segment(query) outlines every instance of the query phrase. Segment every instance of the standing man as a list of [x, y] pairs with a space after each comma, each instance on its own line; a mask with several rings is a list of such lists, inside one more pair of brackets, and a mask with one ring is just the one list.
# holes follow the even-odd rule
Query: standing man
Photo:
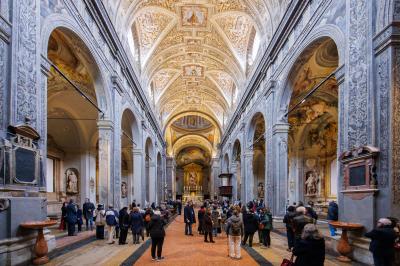
[[[329, 201], [328, 212], [327, 219], [330, 221], [338, 221], [338, 205], [335, 201], [331, 201], [330, 203]], [[328, 223], [331, 236], [335, 236], [336, 234], [336, 228], [335, 228], [331, 225], [329, 224]]]
[[195, 214], [192, 202], [188, 202], [185, 207], [184, 210], [185, 231], [185, 235], [189, 235], [193, 236], [192, 229], [192, 224], [196, 223]]
[[182, 203], [180, 199], [179, 201], [178, 199], [177, 204], [178, 215], [181, 215], [182, 205]]
[[95, 207], [93, 203], [91, 203], [89, 198], [87, 198], [86, 197], [85, 202], [83, 205], [83, 215], [86, 221], [86, 230], [89, 230], [89, 225], [91, 232], [93, 229], [93, 213], [95, 209]]
[[77, 207], [73, 199], [70, 199], [69, 203], [66, 208], [66, 218], [68, 226], [68, 236], [72, 236], [76, 235], [75, 232], [75, 226], [77, 222]]
[[114, 239], [115, 228], [118, 223], [118, 215], [116, 211], [114, 210], [112, 205], [109, 205], [109, 209], [106, 212], [106, 221], [108, 233], [108, 244], [112, 244], [115, 242]]

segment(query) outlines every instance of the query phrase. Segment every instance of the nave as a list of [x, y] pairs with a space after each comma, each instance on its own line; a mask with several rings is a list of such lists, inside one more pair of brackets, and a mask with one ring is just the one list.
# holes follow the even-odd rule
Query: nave
[[[225, 234], [219, 234], [214, 239], [216, 243], [204, 243], [204, 236], [197, 233], [197, 224], [193, 225], [194, 236], [186, 236], [184, 233], [184, 223], [183, 214], [175, 217], [166, 230], [166, 236], [163, 248], [163, 255], [165, 259], [161, 261], [152, 261], [149, 246], [151, 239], [147, 238], [139, 245], [132, 244], [132, 234], [128, 234], [127, 245], [121, 246], [116, 244], [110, 245], [106, 243], [106, 240], [96, 240], [92, 234], [88, 244], [79, 244], [83, 239], [76, 238], [75, 240], [78, 244], [74, 246], [73, 241], [64, 247], [63, 252], [51, 258], [51, 262], [45, 265], [55, 266], [94, 265], [100, 266], [135, 265], [163, 265], [184, 266], [189, 265], [193, 266], [212, 265], [243, 265], [250, 266], [255, 265], [280, 266], [283, 258], [290, 258], [290, 254], [287, 250], [287, 246], [283, 223], [278, 222], [274, 225], [276, 229], [271, 234], [271, 248], [262, 250], [257, 234], [255, 234], [253, 247], [249, 249], [248, 245], [242, 247], [242, 260], [233, 260], [229, 258], [228, 253], [227, 238]], [[325, 266], [346, 266], [350, 265], [359, 266], [363, 265], [353, 262], [352, 264], [339, 262], [333, 255], [327, 253], [326, 256]], [[320, 225], [322, 231], [328, 231], [327, 226]], [[59, 243], [63, 240], [57, 240]]]

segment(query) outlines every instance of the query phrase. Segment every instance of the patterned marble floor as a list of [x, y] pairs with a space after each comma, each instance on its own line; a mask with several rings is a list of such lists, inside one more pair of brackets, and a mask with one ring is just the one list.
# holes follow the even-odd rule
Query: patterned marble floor
[[[193, 266], [202, 265], [244, 265], [248, 266], [255, 265], [260, 265], [256, 261], [249, 253], [242, 249], [242, 259], [238, 261], [230, 259], [227, 255], [227, 238], [220, 234], [215, 240], [216, 244], [206, 243], [203, 242], [203, 237], [196, 232], [194, 236], [184, 236], [184, 225], [182, 216], [178, 216], [170, 225], [167, 229], [167, 234], [164, 245], [163, 254], [165, 260], [158, 262], [152, 262], [150, 254], [150, 248], [145, 251], [136, 262], [135, 265], [172, 265], [176, 266], [185, 265]], [[97, 240], [52, 259], [47, 265], [56, 266], [94, 265], [98, 266], [105, 265], [115, 266], [120, 265], [138, 249], [142, 245], [132, 245], [132, 237], [129, 233], [128, 237], [129, 245], [119, 246], [118, 244], [108, 245], [105, 240]], [[280, 266], [283, 258], [289, 258], [290, 254], [286, 250], [286, 238], [280, 234], [272, 233], [272, 247], [268, 249], [261, 249], [258, 243], [258, 238], [256, 234], [253, 247], [255, 252], [251, 252], [252, 255], [260, 256], [266, 265]], [[327, 253], [326, 266], [335, 266], [360, 265], [355, 263], [349, 264], [339, 262]]]

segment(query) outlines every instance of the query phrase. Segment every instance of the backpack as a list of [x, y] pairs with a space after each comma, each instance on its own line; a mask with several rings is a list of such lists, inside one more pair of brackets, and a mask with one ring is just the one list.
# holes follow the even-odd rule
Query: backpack
[[112, 226], [116, 225], [117, 221], [116, 220], [115, 213], [112, 211], [107, 211], [106, 214], [106, 224], [110, 226]]
[[239, 221], [235, 222], [232, 222], [231, 228], [231, 232], [233, 236], [240, 236], [241, 234], [241, 229], [242, 229]]

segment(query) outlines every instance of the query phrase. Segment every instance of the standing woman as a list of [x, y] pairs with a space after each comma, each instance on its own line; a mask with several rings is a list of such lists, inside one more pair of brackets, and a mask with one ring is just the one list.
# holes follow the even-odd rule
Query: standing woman
[[134, 207], [130, 215], [131, 224], [131, 228], [133, 236], [133, 244], [139, 244], [140, 242], [140, 236], [141, 236], [143, 231], [144, 223], [143, 217], [139, 210], [139, 208], [135, 207]]
[[203, 223], [204, 222], [205, 210], [204, 206], [201, 206], [200, 210], [198, 212], [198, 231], [200, 235], [204, 234]]
[[240, 248], [241, 241], [241, 237], [243, 230], [243, 222], [239, 215], [239, 210], [235, 209], [232, 216], [227, 220], [227, 229], [229, 245], [229, 254], [230, 258], [235, 259], [241, 259], [241, 246]]
[[371, 239], [369, 249], [373, 255], [374, 265], [379, 266], [391, 266], [395, 259], [395, 242], [397, 235], [392, 226], [392, 222], [386, 218], [382, 218], [378, 220], [377, 227], [369, 232], [365, 234], [366, 237]]
[[60, 223], [59, 230], [63, 230], [63, 232], [66, 228], [66, 202], [63, 202], [61, 209], [61, 219]]
[[261, 247], [267, 248], [270, 247], [271, 243], [270, 233], [272, 229], [272, 215], [269, 209], [270, 208], [263, 208], [263, 217], [260, 223], [264, 226], [262, 226], [262, 230], [263, 242], [264, 246]]
[[[149, 231], [152, 242], [151, 251], [152, 260], [156, 260], [159, 261], [164, 259], [164, 257], [162, 257], [162, 249], [165, 236], [165, 231], [164, 226], [166, 225], [166, 221], [165, 220], [161, 218], [161, 214], [159, 210], [155, 210], [148, 225], [148, 227]], [[157, 250], [157, 257], [156, 254], [156, 248]]]
[[[207, 209], [205, 214], [203, 222], [204, 238], [204, 242], [209, 242], [214, 243], [213, 238], [212, 232], [213, 230], [213, 224], [211, 214], [211, 210], [209, 209]], [[207, 240], [207, 237], [209, 236], [210, 241]]]
[[102, 204], [98, 204], [98, 206], [96, 210], [95, 211], [95, 216], [96, 234], [96, 238], [99, 239], [104, 239], [104, 235], [105, 219], [105, 212], [104, 207]]
[[127, 207], [123, 207], [119, 212], [119, 224], [120, 230], [119, 245], [123, 245], [127, 243], [126, 242], [129, 226], [130, 228], [130, 217], [127, 210], [129, 209]]
[[295, 246], [293, 250], [293, 255], [296, 256], [295, 266], [324, 266], [325, 254], [325, 242], [323, 238], [314, 224], [307, 224], [304, 228], [300, 240], [295, 242]]

